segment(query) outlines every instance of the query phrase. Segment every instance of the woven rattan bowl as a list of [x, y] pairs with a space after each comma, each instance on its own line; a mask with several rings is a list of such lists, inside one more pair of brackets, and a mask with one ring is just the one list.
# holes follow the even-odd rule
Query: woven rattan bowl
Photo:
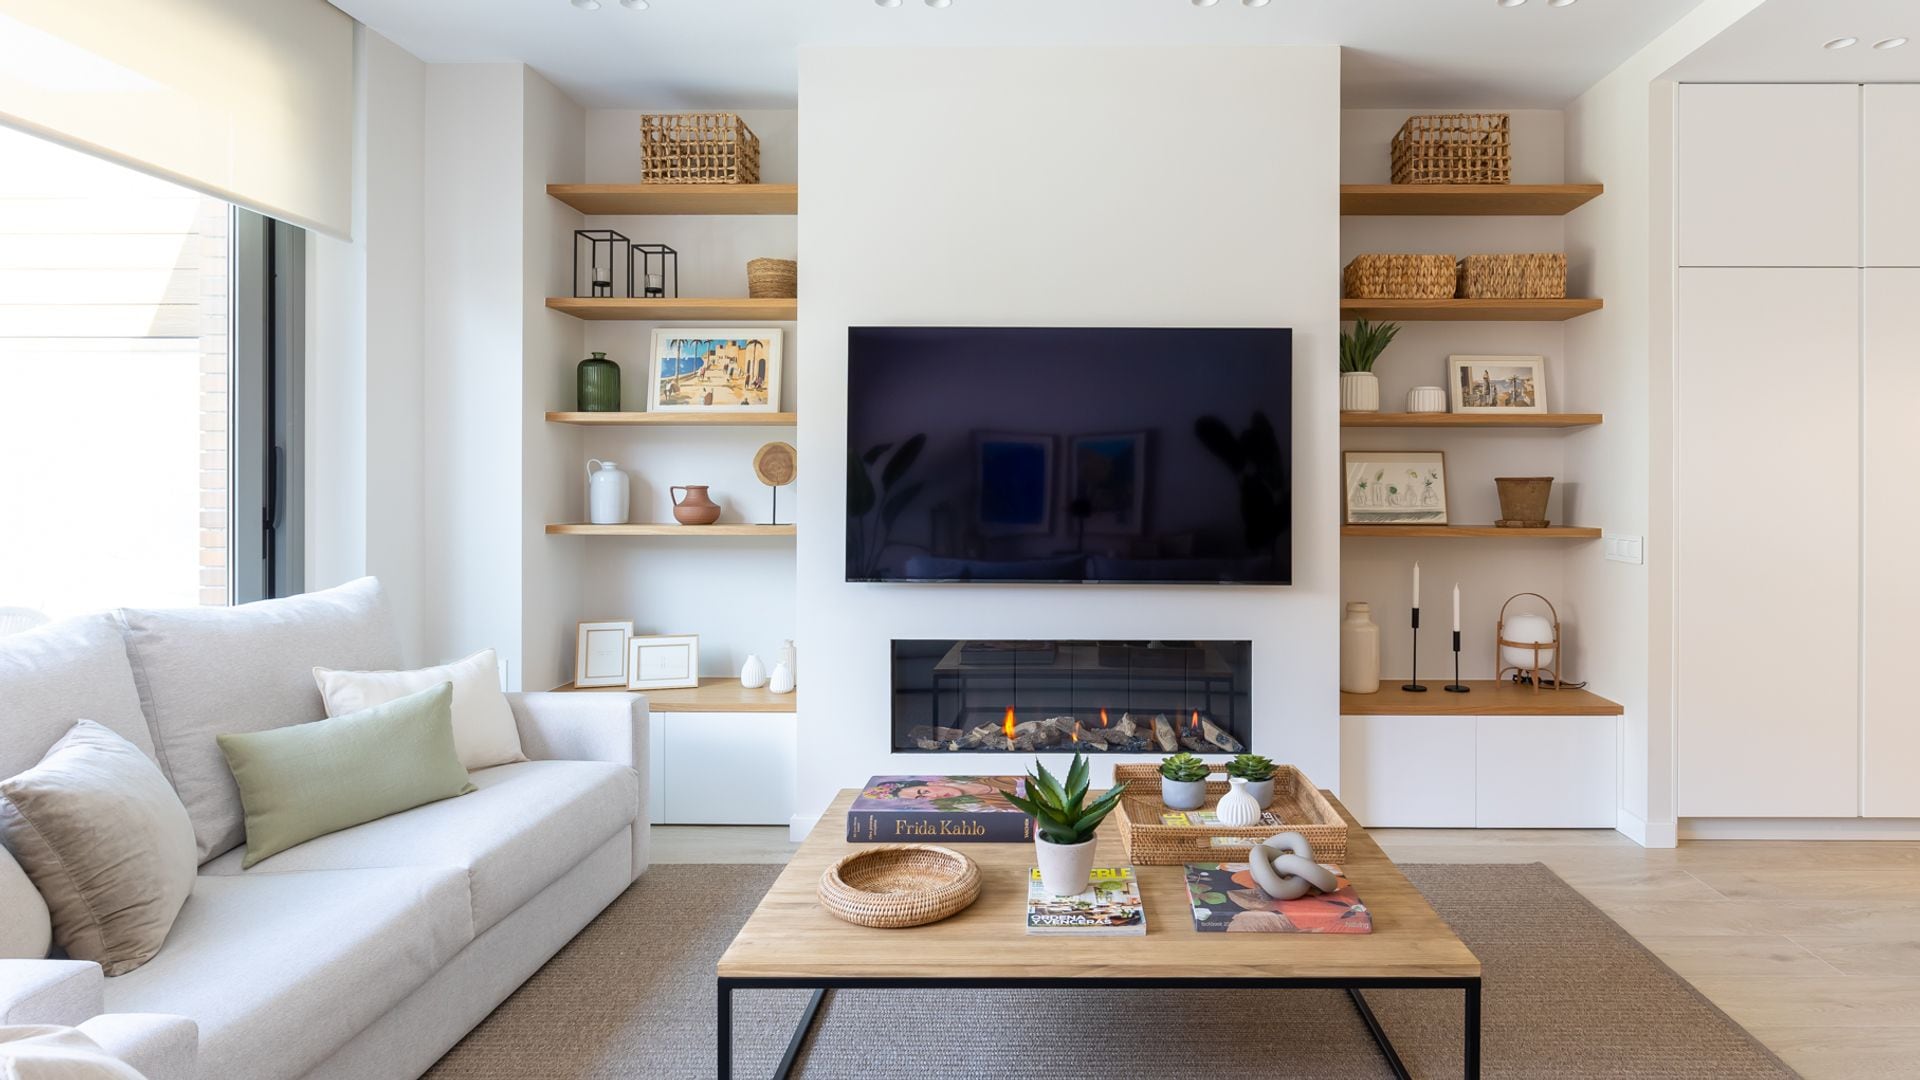
[[972, 860], [957, 851], [941, 846], [911, 844], [882, 846], [858, 851], [841, 858], [823, 873], [818, 890], [821, 903], [833, 915], [854, 924], [878, 928], [904, 928], [928, 924], [949, 917], [973, 903], [980, 891], [980, 873]]

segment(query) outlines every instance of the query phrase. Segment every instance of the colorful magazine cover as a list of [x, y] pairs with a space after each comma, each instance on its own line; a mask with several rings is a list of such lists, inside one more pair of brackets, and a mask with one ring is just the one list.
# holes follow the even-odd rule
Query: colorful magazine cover
[[1186, 878], [1196, 929], [1202, 932], [1305, 933], [1347, 934], [1372, 932], [1370, 914], [1338, 867], [1326, 866], [1339, 877], [1339, 890], [1326, 894], [1313, 894], [1293, 900], [1274, 900], [1260, 890], [1245, 863], [1186, 864]]
[[1038, 868], [1030, 870], [1027, 916], [1028, 934], [1091, 936], [1124, 935], [1144, 935], [1146, 931], [1144, 908], [1137, 882], [1130, 867], [1092, 869], [1090, 889], [1072, 896], [1056, 896], [1046, 891]]
[[1033, 820], [1009, 801], [1006, 795], [1024, 793], [1024, 778], [1015, 776], [968, 776], [918, 775], [872, 777], [846, 815], [848, 842], [922, 842], [945, 843], [992, 842], [1032, 842]]
[[1024, 794], [1024, 778], [1016, 776], [966, 776], [917, 775], [913, 776], [876, 776], [871, 778], [852, 806], [852, 812], [891, 811], [965, 813], [1022, 812], [1004, 797], [1007, 793]]
[[[1166, 811], [1161, 814], [1161, 823], [1168, 826], [1181, 827], [1216, 827], [1220, 824], [1216, 810], [1196, 810], [1194, 811]], [[1270, 811], [1263, 811], [1257, 824], [1262, 827], [1283, 827], [1283, 822]]]

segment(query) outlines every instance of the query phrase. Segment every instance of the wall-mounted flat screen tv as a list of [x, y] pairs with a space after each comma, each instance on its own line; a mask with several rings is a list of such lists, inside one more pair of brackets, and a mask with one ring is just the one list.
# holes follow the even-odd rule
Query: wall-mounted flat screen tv
[[1286, 585], [1291, 579], [1291, 335], [1288, 329], [1142, 329], [857, 327], [849, 330], [846, 578], [858, 582], [978, 582]]

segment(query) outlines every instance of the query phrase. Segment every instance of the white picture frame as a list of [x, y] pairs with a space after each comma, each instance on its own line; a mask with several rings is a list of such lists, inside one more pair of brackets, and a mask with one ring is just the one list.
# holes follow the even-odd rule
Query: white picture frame
[[648, 410], [653, 412], [764, 413], [778, 412], [782, 388], [783, 330], [776, 328], [664, 328], [653, 330], [648, 361]]
[[[1548, 396], [1545, 360], [1543, 356], [1450, 355], [1448, 359], [1448, 392], [1452, 412], [1460, 414], [1507, 414], [1546, 413]], [[1517, 405], [1499, 403], [1517, 397], [1526, 403]]]
[[577, 626], [576, 659], [574, 682], [575, 688], [625, 687], [627, 682], [629, 646], [633, 633], [633, 623], [629, 621], [608, 621], [604, 622], [580, 622]]
[[627, 688], [633, 690], [696, 688], [699, 684], [699, 635], [638, 635], [630, 638], [629, 649]]
[[1343, 452], [1344, 521], [1349, 525], [1449, 525], [1444, 452], [1437, 451], [1349, 451]]

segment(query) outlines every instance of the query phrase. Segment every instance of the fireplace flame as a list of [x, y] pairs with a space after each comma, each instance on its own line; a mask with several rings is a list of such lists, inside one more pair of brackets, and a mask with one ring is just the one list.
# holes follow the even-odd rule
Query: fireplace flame
[[1016, 717], [1014, 708], [1010, 704], [1005, 711], [1002, 727], [1003, 734], [1008, 740], [1010, 745], [1015, 736]]
[[1072, 742], [1077, 744], [1080, 740], [1080, 724], [1076, 721], [1075, 725], [1070, 734], [1070, 738]]
[[1190, 729], [1197, 731], [1201, 726], [1200, 718], [1196, 709], [1191, 714]]
[[1103, 728], [1109, 726], [1109, 720], [1107, 708], [1102, 707], [1099, 711], [1100, 723]]

